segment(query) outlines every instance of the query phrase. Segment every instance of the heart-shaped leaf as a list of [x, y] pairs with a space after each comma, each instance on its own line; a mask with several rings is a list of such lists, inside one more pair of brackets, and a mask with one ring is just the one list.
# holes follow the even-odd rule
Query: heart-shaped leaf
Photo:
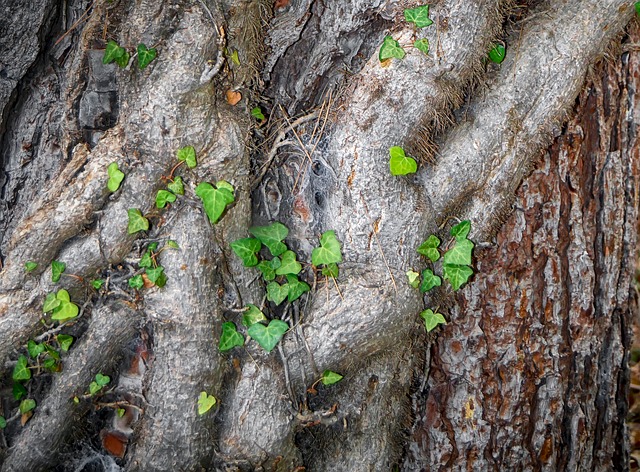
[[287, 275], [287, 284], [283, 285], [287, 288], [288, 294], [287, 292], [288, 301], [292, 302], [296, 300], [303, 294], [310, 291], [310, 287], [307, 283], [300, 281], [296, 275]]
[[177, 197], [172, 192], [165, 190], [158, 190], [156, 197], [156, 204], [157, 208], [161, 209], [165, 207], [167, 203], [171, 203], [175, 202]]
[[67, 291], [63, 289], [57, 292], [56, 297], [60, 302], [60, 303], [53, 311], [51, 318], [52, 320], [56, 320], [61, 322], [70, 319], [75, 318], [79, 313], [79, 307], [70, 301], [69, 295]]
[[103, 58], [103, 64], [109, 64], [113, 62], [117, 59], [122, 58], [126, 52], [126, 50], [118, 45], [115, 41], [111, 40], [106, 44], [105, 52]]
[[411, 270], [406, 272], [406, 273], [410, 286], [417, 289], [420, 284], [420, 277], [419, 279], [420, 274], [414, 271]]
[[454, 291], [457, 291], [462, 285], [466, 283], [473, 273], [473, 270], [469, 266], [465, 265], [448, 265], [444, 264], [443, 267], [443, 276], [445, 280], [449, 280], [451, 284]]
[[266, 226], [255, 226], [250, 228], [249, 231], [252, 235], [259, 239], [270, 251], [273, 256], [278, 256], [285, 252], [287, 249], [286, 245], [282, 242], [287, 236], [289, 231], [286, 226], [279, 222], [275, 222]]
[[422, 282], [420, 285], [420, 290], [422, 294], [428, 291], [437, 286], [441, 286], [442, 281], [440, 277], [434, 274], [431, 269], [427, 269], [422, 272]]
[[469, 239], [457, 239], [455, 245], [444, 254], [443, 263], [446, 265], [471, 265], [472, 261], [472, 252], [474, 245]]
[[63, 334], [59, 334], [56, 338], [57, 341], [60, 346], [60, 349], [65, 352], [67, 352], [71, 346], [73, 342], [74, 338], [72, 336]]
[[130, 59], [130, 55], [128, 51], [127, 52], [124, 48], [120, 48], [124, 51], [121, 56], [115, 59], [116, 64], [121, 68], [125, 68], [128, 64]]
[[340, 374], [329, 370], [325, 370], [322, 375], [321, 380], [322, 384], [326, 386], [332, 385], [336, 383], [342, 379], [344, 377]]
[[51, 264], [52, 272], [52, 282], [56, 283], [58, 282], [60, 278], [62, 273], [64, 272], [66, 268], [66, 264], [65, 263], [54, 260], [53, 260]]
[[388, 35], [384, 38], [384, 40], [379, 52], [379, 58], [380, 62], [384, 61], [391, 58], [403, 59], [405, 56], [405, 52], [403, 48], [399, 45], [398, 41], [394, 40], [392, 36]]
[[295, 275], [299, 273], [302, 269], [302, 265], [296, 261], [296, 255], [294, 251], [286, 250], [281, 256], [281, 266], [275, 270], [276, 275], [284, 275], [291, 274]]
[[420, 316], [423, 318], [427, 332], [432, 331], [437, 325], [442, 324], [446, 324], [446, 320], [442, 314], [438, 313], [434, 313], [430, 308], [420, 313]]
[[235, 325], [233, 322], [224, 322], [222, 325], [222, 332], [220, 337], [219, 348], [220, 352], [224, 352], [232, 349], [235, 347], [239, 347], [244, 345], [244, 339], [242, 335], [238, 333]]
[[501, 44], [497, 44], [489, 51], [489, 59], [493, 62], [497, 64], [501, 64], [504, 60], [506, 55], [506, 48]]
[[92, 381], [89, 386], [89, 393], [90, 395], [94, 395], [101, 390], [102, 387], [98, 385], [95, 381]]
[[234, 201], [234, 194], [227, 188], [214, 188], [211, 184], [204, 182], [197, 186], [195, 192], [197, 196], [201, 198], [206, 213], [211, 223], [213, 224], [217, 223], [225, 210], [226, 206]]
[[405, 9], [404, 12], [405, 20], [410, 23], [414, 23], [418, 28], [424, 28], [434, 23], [429, 17], [429, 5], [424, 5], [411, 9]]
[[275, 347], [289, 328], [288, 324], [280, 320], [272, 320], [267, 327], [260, 323], [253, 324], [248, 330], [248, 334], [252, 338], [264, 349], [269, 353]]
[[212, 395], [207, 394], [205, 391], [202, 391], [199, 396], [197, 404], [198, 408], [198, 414], [203, 415], [209, 411], [216, 403], [216, 398]]
[[429, 51], [429, 43], [428, 39], [424, 38], [417, 40], [414, 43], [414, 47], [421, 51], [426, 55], [428, 55]]
[[7, 424], [7, 423], [6, 419], [2, 416], [0, 416], [0, 429], [2, 429], [6, 428]]
[[329, 230], [322, 234], [320, 241], [320, 247], [313, 249], [312, 254], [312, 263], [316, 268], [323, 264], [337, 263], [342, 262], [341, 246], [335, 235], [335, 231]]
[[235, 254], [242, 260], [245, 267], [255, 267], [258, 263], [257, 253], [260, 251], [261, 245], [259, 240], [254, 238], [244, 238], [232, 242], [230, 245]]
[[92, 287], [96, 290], [100, 290], [100, 288], [104, 285], [105, 281], [106, 280], [100, 279], [95, 279], [91, 281], [91, 283]]
[[185, 162], [189, 168], [193, 168], [197, 166], [196, 155], [195, 150], [193, 146], [186, 146], [181, 148], [177, 152], [177, 156], [178, 160]]
[[182, 178], [180, 176], [176, 176], [167, 186], [168, 189], [176, 195], [184, 195], [184, 186]]
[[16, 364], [14, 367], [12, 374], [12, 379], [16, 381], [29, 380], [31, 377], [31, 372], [28, 366], [28, 360], [26, 356], [20, 355]]
[[107, 184], [108, 188], [111, 192], [115, 192], [119, 189], [120, 185], [126, 175], [123, 172], [119, 170], [117, 162], [114, 162], [109, 165], [107, 169], [108, 177], [108, 182]]
[[256, 107], [251, 109], [251, 115], [255, 118], [262, 121], [263, 120], [265, 120], [265, 117], [260, 107]]
[[424, 255], [429, 258], [432, 262], [436, 262], [440, 257], [440, 253], [437, 248], [441, 245], [441, 240], [434, 235], [430, 235], [428, 239], [419, 246], [416, 251], [420, 254]]
[[452, 237], [459, 241], [460, 240], [466, 239], [471, 229], [471, 225], [469, 220], [464, 220], [459, 223], [451, 228], [450, 233]]
[[389, 165], [391, 173], [395, 176], [400, 175], [405, 175], [417, 172], [417, 162], [411, 157], [405, 155], [404, 149], [398, 146], [394, 146], [389, 149], [390, 157]]
[[26, 396], [27, 396], [28, 392], [24, 386], [20, 383], [16, 382], [14, 382], [12, 388], [12, 392], [13, 398], [17, 401]]
[[161, 266], [159, 266], [155, 268], [147, 268], [145, 272], [149, 280], [155, 284], [156, 285], [160, 286], [158, 282], [164, 273], [164, 268]]
[[45, 349], [44, 345], [40, 343], [36, 343], [35, 341], [31, 340], [29, 340], [27, 344], [27, 350], [31, 358], [37, 358], [41, 353], [45, 351]]
[[139, 209], [132, 208], [128, 210], [128, 234], [133, 234], [140, 231], [148, 231], [149, 227], [149, 223], [148, 219], [144, 217]]
[[140, 69], [144, 69], [157, 55], [157, 50], [154, 48], [148, 48], [145, 44], [141, 43], [137, 46], [138, 60], [138, 64]]
[[264, 280], [268, 282], [274, 280], [276, 276], [276, 271], [281, 265], [281, 261], [279, 257], [274, 257], [271, 261], [267, 261], [263, 260], [256, 266], [262, 273]]
[[267, 300], [271, 301], [277, 305], [281, 304], [287, 297], [290, 288], [286, 285], [288, 284], [282, 285], [274, 281], [267, 284]]
[[322, 269], [321, 273], [327, 277], [338, 278], [339, 273], [339, 269], [336, 263], [331, 263], [322, 268]]
[[249, 309], [243, 314], [242, 320], [242, 324], [247, 327], [249, 327], [256, 323], [268, 320], [262, 312], [257, 306], [251, 304], [247, 304]]
[[31, 272], [37, 268], [38, 264], [34, 262], [30, 261], [27, 261], [25, 264], [25, 270], [27, 273]]
[[110, 377], [99, 373], [95, 375], [95, 380], [98, 385], [102, 387], [106, 386], [110, 381]]
[[20, 403], [19, 408], [20, 413], [23, 415], [31, 411], [36, 408], [36, 404], [35, 400], [31, 399], [25, 399]]
[[140, 290], [144, 285], [144, 281], [142, 277], [142, 275], [136, 275], [128, 279], [128, 283], [129, 287]]
[[44, 302], [43, 307], [43, 312], [46, 313], [51, 311], [58, 307], [60, 304], [60, 300], [56, 297], [56, 293], [52, 292], [47, 295]]
[[177, 242], [173, 240], [168, 240], [166, 244], [169, 248], [175, 249], [179, 249], [179, 246]]

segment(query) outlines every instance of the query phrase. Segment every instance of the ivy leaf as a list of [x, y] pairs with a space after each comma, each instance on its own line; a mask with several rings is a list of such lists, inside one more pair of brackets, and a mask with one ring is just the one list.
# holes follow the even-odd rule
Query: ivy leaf
[[138, 64], [140, 69], [144, 69], [157, 55], [157, 49], [153, 48], [148, 49], [144, 43], [140, 43], [137, 47], [138, 59]]
[[157, 208], [161, 209], [165, 207], [167, 203], [171, 203], [175, 202], [177, 197], [172, 192], [165, 190], [158, 190], [156, 197], [156, 204]]
[[32, 410], [36, 407], [36, 403], [35, 400], [31, 399], [25, 399], [20, 403], [19, 408], [20, 413], [24, 415]]
[[161, 286], [157, 283], [163, 274], [164, 270], [163, 266], [159, 266], [155, 268], [147, 268], [146, 270], [146, 274], [149, 280], [155, 284], [156, 285]]
[[70, 301], [69, 295], [67, 291], [62, 289], [57, 292], [56, 297], [60, 302], [60, 303], [53, 311], [51, 318], [52, 320], [56, 320], [61, 322], [70, 319], [75, 318], [79, 313], [79, 307]]
[[20, 383], [16, 382], [14, 382], [12, 388], [12, 394], [15, 400], [18, 401], [22, 398], [26, 396], [27, 396], [28, 392], [24, 386]]
[[288, 301], [292, 302], [299, 298], [303, 294], [310, 291], [310, 287], [307, 283], [300, 281], [296, 275], [287, 275], [287, 283], [283, 286], [287, 288]]
[[473, 270], [469, 266], [465, 265], [449, 265], [445, 264], [443, 267], [443, 276], [445, 280], [449, 280], [451, 284], [454, 291], [457, 291], [462, 285], [466, 283], [471, 275], [473, 275]]
[[322, 234], [320, 240], [320, 247], [313, 249], [312, 254], [312, 263], [316, 268], [323, 264], [327, 265], [329, 264], [342, 262], [341, 246], [335, 235], [335, 231], [329, 230]]
[[420, 313], [420, 316], [423, 318], [427, 332], [432, 331], [437, 325], [442, 324], [447, 325], [446, 320], [442, 314], [438, 313], [434, 313], [430, 308]]
[[422, 282], [420, 285], [420, 290], [422, 294], [428, 291], [437, 286], [441, 286], [442, 281], [440, 277], [434, 274], [431, 269], [427, 269], [422, 272]]
[[144, 281], [141, 274], [132, 277], [128, 279], [128, 283], [129, 287], [140, 290], [144, 285]]
[[394, 146], [389, 149], [390, 157], [389, 165], [391, 174], [395, 176], [401, 175], [405, 175], [417, 172], [417, 162], [412, 157], [406, 156], [404, 150], [398, 146]]
[[411, 270], [406, 272], [406, 273], [410, 286], [417, 289], [420, 284], [420, 274], [414, 271]]
[[92, 381], [89, 386], [89, 393], [90, 395], [94, 395], [100, 391], [102, 387], [101, 387], [94, 381]]
[[96, 290], [100, 290], [100, 288], [104, 285], [105, 281], [102, 279], [95, 279], [91, 281], [91, 283], [92, 287]]
[[233, 192], [223, 186], [222, 188], [214, 188], [211, 184], [204, 182], [197, 186], [195, 192], [197, 196], [201, 198], [206, 213], [211, 223], [213, 224], [217, 223], [225, 210], [226, 206], [234, 201], [234, 197]]
[[285, 252], [287, 249], [286, 245], [282, 242], [288, 235], [288, 228], [280, 222], [275, 222], [266, 226], [255, 226], [250, 228], [249, 232], [264, 244], [270, 251], [273, 256], [278, 256]]
[[471, 265], [472, 261], [471, 255], [474, 245], [469, 239], [457, 239], [455, 246], [450, 249], [444, 254], [443, 263], [446, 265]]
[[53, 260], [51, 264], [52, 270], [52, 282], [56, 283], [58, 282], [60, 278], [62, 273], [64, 272], [66, 268], [66, 264], [65, 263], [54, 260]]
[[284, 275], [291, 274], [295, 275], [299, 273], [302, 269], [302, 265], [296, 261], [296, 255], [294, 251], [287, 250], [282, 254], [281, 259], [281, 263], [280, 267], [275, 270], [275, 275]]
[[6, 419], [5, 420], [4, 416], [0, 416], [0, 429], [2, 429], [6, 428], [7, 424]]
[[237, 50], [234, 50], [229, 56], [229, 57], [235, 65], [239, 66], [240, 64], [239, 55]]
[[506, 55], [506, 51], [505, 47], [501, 44], [497, 44], [490, 50], [489, 55], [489, 59], [493, 62], [497, 64], [501, 64], [503, 61]]
[[166, 244], [167, 244], [168, 247], [175, 249], [179, 249], [179, 246], [177, 242], [173, 240], [168, 240]]
[[339, 269], [336, 263], [331, 263], [322, 268], [322, 269], [321, 273], [327, 277], [338, 278], [339, 274]]
[[428, 239], [419, 246], [416, 251], [420, 254], [424, 255], [429, 258], [432, 262], [436, 262], [440, 257], [440, 253], [437, 248], [440, 246], [441, 242], [435, 235], [430, 235]]
[[261, 243], [258, 239], [252, 238], [244, 238], [232, 242], [230, 245], [235, 254], [242, 260], [245, 267], [255, 267], [258, 263], [257, 253], [260, 251]]
[[219, 348], [219, 352], [224, 352], [233, 349], [235, 346], [239, 347], [244, 345], [244, 339], [240, 333], [238, 333], [235, 324], [232, 322], [224, 322], [222, 325], [222, 332], [220, 337]]
[[177, 151], [177, 157], [179, 161], [184, 161], [189, 168], [193, 168], [197, 166], [196, 155], [195, 150], [193, 146], [185, 146]]
[[433, 21], [428, 17], [429, 13], [429, 5], [424, 5], [411, 9], [405, 9], [404, 12], [405, 20], [410, 23], [414, 23], [418, 28], [423, 28], [433, 24]]
[[216, 403], [216, 398], [212, 395], [207, 394], [205, 391], [202, 391], [199, 396], [197, 404], [198, 408], [198, 414], [202, 416], [210, 410]]
[[261, 121], [265, 120], [265, 117], [260, 107], [256, 107], [251, 110], [251, 115], [258, 120], [262, 120]]
[[103, 387], [107, 385], [110, 381], [110, 377], [100, 373], [96, 374], [95, 379], [96, 383], [101, 387]]
[[341, 380], [344, 377], [338, 373], [329, 370], [325, 370], [322, 375], [321, 380], [322, 384], [326, 386], [329, 386], [334, 384]]
[[140, 231], [147, 231], [149, 228], [149, 223], [148, 219], [144, 217], [139, 209], [131, 208], [133, 209], [128, 209], [128, 234], [133, 234]]
[[260, 261], [257, 267], [262, 273], [264, 280], [268, 282], [274, 280], [276, 276], [276, 270], [281, 266], [281, 262], [279, 258], [275, 257], [270, 261]]
[[267, 318], [257, 306], [251, 304], [247, 304], [249, 309], [243, 315], [242, 320], [242, 324], [247, 327], [249, 327], [255, 324], [263, 321], [267, 321]]
[[16, 364], [14, 367], [12, 374], [12, 379], [16, 381], [30, 380], [31, 376], [31, 372], [28, 366], [28, 361], [26, 356], [20, 355]]
[[43, 306], [43, 312], [46, 313], [51, 311], [58, 307], [60, 305], [60, 301], [56, 296], [56, 295], [53, 291], [46, 296]]
[[27, 344], [27, 350], [31, 358], [36, 359], [39, 355], [40, 354], [45, 351], [45, 348], [43, 344], [39, 343], [37, 343], [33, 340], [29, 340]]
[[103, 64], [109, 64], [122, 57], [126, 53], [125, 49], [121, 47], [114, 41], [110, 40], [107, 44], [105, 50], [103, 58]]
[[60, 355], [58, 351], [49, 345], [45, 343], [43, 345], [49, 356], [56, 360], [60, 360]]
[[180, 176], [176, 176], [173, 180], [172, 182], [167, 185], [167, 188], [176, 195], [184, 195], [184, 186], [182, 178]]
[[274, 348], [288, 330], [289, 328], [288, 324], [280, 320], [273, 319], [267, 327], [260, 323], [257, 323], [248, 328], [248, 335], [252, 338], [264, 349], [269, 353]]
[[113, 162], [108, 166], [107, 171], [109, 179], [108, 178], [107, 187], [112, 193], [118, 190], [125, 176], [123, 172], [119, 170], [117, 162]]
[[388, 35], [384, 38], [383, 44], [380, 46], [379, 57], [380, 62], [392, 58], [403, 59], [406, 53], [403, 48], [399, 45], [398, 41], [394, 40], [392, 36]]
[[123, 408], [117, 408], [116, 412], [117, 412], [118, 417], [122, 418], [126, 412], [127, 411]]
[[469, 220], [465, 220], [452, 227], [450, 231], [450, 235], [458, 241], [466, 239], [471, 229], [471, 225]]
[[426, 55], [428, 55], [429, 51], [429, 43], [428, 39], [424, 38], [417, 40], [414, 43], [414, 47], [421, 51]]
[[38, 264], [34, 262], [30, 261], [27, 261], [25, 264], [25, 270], [27, 273], [31, 272], [37, 268]]
[[74, 338], [72, 336], [63, 334], [59, 334], [56, 338], [57, 341], [60, 346], [60, 349], [65, 352], [67, 352], [71, 346], [73, 342]]
[[124, 68], [128, 65], [130, 58], [130, 54], [124, 48], [120, 48], [124, 51], [123, 54], [115, 59], [116, 65], [117, 63], [120, 68]]
[[280, 305], [288, 295], [289, 291], [287, 284], [281, 286], [278, 282], [272, 281], [267, 286], [267, 300], [271, 301], [277, 305]]

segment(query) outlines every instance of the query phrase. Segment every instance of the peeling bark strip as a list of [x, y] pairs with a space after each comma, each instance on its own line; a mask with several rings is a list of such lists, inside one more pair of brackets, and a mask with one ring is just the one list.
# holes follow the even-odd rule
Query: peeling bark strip
[[[451, 312], [451, 320], [433, 347], [426, 391], [417, 393], [419, 406], [412, 440], [415, 445], [405, 463], [406, 470], [627, 470], [628, 464], [627, 436], [625, 427], [630, 329], [636, 308], [632, 285], [635, 264], [640, 173], [639, 106], [640, 58], [637, 52], [626, 53], [615, 65], [601, 66], [591, 74], [593, 81], [581, 94], [577, 114], [519, 189], [513, 213], [497, 236], [498, 246], [480, 253], [474, 282], [462, 292]], [[640, 34], [637, 23], [627, 41], [637, 44]]]

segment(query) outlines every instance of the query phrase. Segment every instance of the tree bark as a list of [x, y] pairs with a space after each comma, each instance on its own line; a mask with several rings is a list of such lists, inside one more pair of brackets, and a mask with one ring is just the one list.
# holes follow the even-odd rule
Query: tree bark
[[[344, 2], [204, 0], [39, 3], [28, 6], [6, 0], [3, 5], [29, 21], [3, 19], [0, 48], [7, 60], [0, 89], [2, 177], [0, 256], [0, 358], [11, 362], [40, 331], [44, 296], [64, 286], [86, 310], [71, 332], [79, 339], [51, 382], [34, 379], [35, 415], [22, 427], [14, 420], [4, 431], [2, 471], [57, 467], [63, 471], [117, 464], [127, 470], [512, 470], [600, 470], [627, 467], [625, 418], [638, 206], [638, 24], [634, 19], [625, 37], [622, 31], [634, 14], [629, 0], [530, 2], [519, 9], [510, 0], [441, 0], [430, 8], [435, 25], [418, 31], [432, 46], [428, 57], [411, 48], [404, 59], [382, 67], [376, 54], [386, 33], [408, 45], [417, 31], [404, 21], [403, 9], [418, 6], [412, 1], [349, 0]], [[323, 231], [336, 229], [345, 260], [335, 285], [306, 266], [302, 277], [315, 287], [309, 294], [283, 308], [267, 302], [255, 269], [244, 268], [228, 244], [247, 235], [249, 226], [276, 220], [290, 227], [287, 243], [306, 262]], [[407, 284], [404, 272], [423, 266], [415, 249], [432, 231], [444, 238], [453, 218], [471, 219], [476, 246], [474, 279], [457, 294], [442, 289], [425, 297]], [[115, 416], [68, 402], [100, 371], [110, 374], [116, 386], [107, 394], [132, 401], [137, 420], [127, 426], [125, 457], [106, 460], [95, 434], [119, 423]], [[216, 349], [223, 321], [241, 322], [241, 310], [250, 302], [290, 324], [290, 331], [270, 354], [252, 342], [225, 355]], [[134, 292], [126, 283], [147, 243], [172, 239], [181, 247], [158, 256], [169, 279], [166, 287]], [[176, 149], [192, 144], [199, 154], [196, 169], [181, 169], [187, 194], [165, 211], [154, 210], [154, 196], [174, 167]], [[231, 181], [237, 201], [212, 227], [193, 192], [199, 182]], [[146, 70], [102, 64], [102, 50], [109, 38], [133, 50], [140, 41], [158, 48], [159, 55]], [[415, 176], [395, 178], [388, 171], [388, 147], [401, 145], [421, 163]], [[51, 283], [50, 261], [56, 259], [81, 279], [107, 278], [107, 289], [97, 293], [77, 279], [65, 277], [59, 287]], [[129, 207], [151, 214], [152, 227], [143, 240], [126, 233]], [[423, 308], [440, 306], [450, 324], [427, 336], [417, 315]], [[120, 191], [110, 195], [106, 187], [106, 167], [115, 160], [127, 175]], [[343, 373], [345, 378], [333, 387], [307, 391], [326, 368]], [[487, 51], [502, 37], [508, 45], [507, 59], [499, 66], [486, 65]], [[198, 415], [195, 403], [201, 390], [214, 394], [219, 402], [209, 414]], [[255, 126], [247, 112], [258, 103], [271, 113], [266, 128]], [[4, 417], [14, 413], [18, 404], [8, 393], [3, 400]], [[225, 98], [227, 91], [241, 91], [243, 101], [232, 107]], [[610, 61], [594, 68], [611, 43], [624, 47], [609, 49]], [[122, 363], [117, 361], [133, 344], [141, 350]], [[40, 264], [33, 274], [23, 271], [27, 260]]]

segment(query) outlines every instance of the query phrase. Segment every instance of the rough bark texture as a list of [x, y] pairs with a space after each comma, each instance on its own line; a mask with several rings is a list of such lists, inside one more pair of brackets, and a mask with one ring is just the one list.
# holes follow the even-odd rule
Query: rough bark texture
[[[510, 36], [508, 60], [485, 75], [486, 50], [499, 38], [513, 2], [506, 0], [442, 0], [430, 8], [435, 26], [416, 31], [403, 21], [403, 9], [418, 5], [410, 0], [277, 1], [273, 14], [267, 1], [201, 0], [88, 2], [71, 0], [64, 5], [19, 5], [35, 28], [20, 36], [21, 22], [8, 22], [1, 46], [11, 60], [0, 93], [3, 168], [0, 251], [0, 359], [15, 359], [14, 350], [39, 332], [43, 296], [54, 289], [48, 267], [53, 258], [67, 262], [67, 271], [82, 277], [109, 276], [111, 283], [98, 300], [71, 277], [61, 282], [93, 319], [54, 383], [64, 392], [86, 385], [103, 358], [129, 344], [136, 338], [128, 319], [124, 331], [107, 330], [103, 338], [93, 334], [104, 308], [125, 303], [143, 316], [149, 358], [135, 405], [144, 411], [134, 428], [126, 457], [117, 463], [127, 470], [287, 470], [492, 469], [600, 469], [621, 466], [626, 459], [623, 418], [631, 259], [636, 233], [638, 152], [636, 134], [637, 53], [630, 53], [591, 91], [581, 95], [579, 115], [521, 188], [513, 218], [492, 248], [477, 252], [477, 277], [455, 300], [443, 291], [424, 299], [405, 282], [404, 271], [422, 265], [414, 250], [430, 231], [446, 234], [450, 216], [472, 219], [474, 241], [489, 241], [507, 217], [517, 187], [572, 108], [589, 68], [633, 16], [629, 0], [534, 2]], [[337, 287], [306, 268], [302, 275], [318, 290], [283, 308], [264, 302], [264, 284], [229, 250], [229, 242], [245, 236], [252, 217], [256, 225], [279, 219], [291, 229], [287, 243], [307, 262], [321, 232], [334, 228], [343, 244], [344, 261]], [[91, 436], [67, 447], [30, 455], [44, 444], [63, 443], [71, 423], [87, 417], [51, 388], [36, 394], [39, 406], [22, 431], [12, 426], [1, 470], [36, 469], [58, 463], [79, 464], [68, 458], [100, 447]], [[253, 342], [223, 355], [216, 349], [223, 320], [240, 324], [242, 306], [261, 305], [269, 317], [286, 320], [292, 327], [276, 350], [268, 354]], [[181, 248], [158, 256], [169, 278], [167, 287], [134, 293], [125, 285], [146, 242], [176, 240]], [[165, 211], [152, 210], [155, 195], [174, 167], [176, 149], [192, 144], [198, 152], [198, 167], [178, 169], [186, 183], [186, 195]], [[212, 228], [193, 192], [197, 183], [224, 179], [235, 185], [237, 201]], [[159, 47], [159, 57], [143, 72], [132, 63], [125, 71], [100, 62], [105, 41], [113, 38], [131, 50], [140, 42]], [[381, 67], [376, 48], [388, 32], [408, 45], [415, 36], [430, 39], [430, 56], [410, 48], [406, 58]], [[403, 144], [422, 162], [416, 176], [399, 178], [388, 173], [388, 147]], [[425, 302], [446, 307], [451, 323], [434, 342], [416, 319]], [[128, 208], [151, 212], [152, 228], [145, 239], [126, 234]], [[247, 116], [260, 92], [272, 115], [268, 132], [251, 125]], [[114, 160], [127, 174], [121, 190], [112, 195], [105, 189], [106, 167]], [[342, 382], [311, 395], [307, 390], [326, 368], [346, 374]], [[469, 100], [434, 157], [433, 133], [449, 123], [467, 93]], [[199, 417], [195, 405], [200, 390], [218, 397], [216, 410]], [[233, 108], [224, 98], [231, 89], [242, 92], [243, 100]], [[54, 429], [44, 428], [46, 408], [56, 408]], [[33, 275], [22, 270], [28, 259], [40, 263]], [[227, 58], [237, 49], [240, 65]], [[295, 115], [316, 106], [309, 116]]]

